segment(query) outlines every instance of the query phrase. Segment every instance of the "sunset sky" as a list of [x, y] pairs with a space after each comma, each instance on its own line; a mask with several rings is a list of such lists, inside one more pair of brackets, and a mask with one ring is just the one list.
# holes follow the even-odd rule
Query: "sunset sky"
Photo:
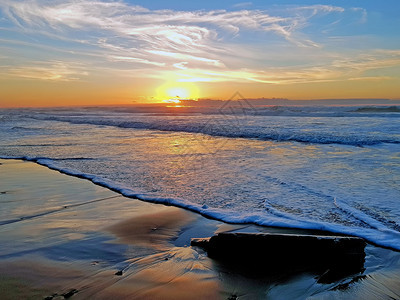
[[293, 99], [361, 98], [400, 98], [400, 0], [294, 1], [188, 1], [103, 1], [81, 0], [60, 1], [34, 0], [0, 0], [0, 106], [45, 106], [148, 103], [159, 102], [172, 98], [199, 98], [228, 99], [237, 91], [248, 98], [277, 97]]

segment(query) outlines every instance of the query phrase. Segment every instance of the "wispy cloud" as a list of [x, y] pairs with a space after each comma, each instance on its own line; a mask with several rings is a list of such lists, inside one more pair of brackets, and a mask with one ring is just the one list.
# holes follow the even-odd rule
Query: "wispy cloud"
[[63, 61], [49, 61], [47, 62], [33, 62], [32, 61], [30, 65], [14, 67], [16, 66], [1, 66], [0, 68], [3, 74], [7, 74], [13, 77], [20, 77], [28, 79], [34, 79], [56, 81], [76, 81], [81, 79], [88, 75], [88, 73], [83, 66], [73, 62], [67, 63]]
[[341, 81], [346, 80], [363, 80], [374, 81], [391, 79], [393, 77], [387, 76], [371, 76], [367, 74], [368, 71], [377, 70], [388, 67], [400, 66], [400, 55], [399, 51], [395, 51], [375, 50], [352, 57], [346, 56], [331, 58], [331, 60], [319, 65], [303, 66], [269, 67], [262, 70], [256, 69], [243, 68], [229, 71], [230, 72], [205, 70], [199, 69], [184, 69], [178, 73], [171, 74], [167, 72], [166, 76], [176, 76], [180, 77], [179, 81], [186, 82], [222, 82], [226, 81], [235, 82], [246, 82], [250, 81], [268, 84], [292, 84]]
[[[58, 1], [52, 2], [35, 0], [25, 1], [5, 0], [0, 5], [7, 16], [16, 24], [22, 28], [31, 28], [51, 30], [65, 34], [69, 31], [89, 32], [101, 30], [107, 36], [106, 32], [114, 34], [115, 38], [123, 38], [135, 48], [139, 46], [152, 49], [173, 50], [196, 52], [202, 52], [210, 49], [210, 43], [220, 41], [221, 36], [227, 34], [235, 35], [249, 30], [270, 33], [301, 44], [301, 40], [295, 40], [293, 33], [307, 22], [307, 18], [311, 17], [319, 13], [340, 12], [340, 8], [319, 5], [299, 8], [292, 15], [282, 16], [274, 16], [265, 11], [255, 10], [225, 11], [227, 10], [197, 11], [149, 10], [143, 7], [129, 5], [122, 2], [108, 2], [87, 0], [73, 1]], [[306, 40], [304, 45], [313, 44]], [[106, 41], [113, 39], [105, 37]]]
[[113, 32], [119, 35], [146, 42], [150, 44], [162, 45], [173, 48], [182, 47], [189, 49], [193, 46], [201, 46], [208, 38], [216, 38], [216, 32], [205, 25], [212, 25], [236, 33], [242, 29], [281, 32], [277, 28], [290, 28], [292, 22], [290, 18], [275, 17], [261, 11], [239, 11], [229, 12], [224, 10], [212, 11], [201, 11], [187, 12], [167, 10], [159, 10], [151, 11], [142, 7], [125, 4], [121, 2], [79, 1], [63, 2], [49, 5], [49, 2], [30, 0], [32, 1], [4, 1], [2, 6], [8, 17], [21, 27], [29, 26], [44, 27], [49, 27], [60, 30], [67, 28], [74, 29], [100, 29]]
[[139, 58], [135, 57], [119, 56], [111, 56], [110, 55], [109, 60], [114, 61], [119, 61], [132, 62], [146, 64], [157, 66], [165, 66], [165, 63], [155, 62], [144, 59]]
[[[2, 0], [0, 6], [4, 14], [18, 29], [12, 28], [16, 33], [38, 39], [36, 46], [52, 51], [54, 57], [40, 63], [36, 60], [26, 63], [28, 58], [24, 57], [23, 65], [4, 65], [2, 70], [13, 76], [50, 80], [76, 80], [88, 76], [87, 69], [114, 70], [122, 74], [128, 73], [134, 77], [136, 73], [131, 71], [147, 68], [148, 72], [137, 72], [137, 76], [144, 76], [160, 78], [174, 78], [181, 81], [229, 81], [240, 82], [245, 81], [277, 84], [342, 80], [346, 78], [363, 78], [363, 73], [369, 70], [387, 67], [399, 64], [399, 53], [385, 50], [353, 55], [336, 55], [317, 39], [307, 34], [305, 29], [310, 27], [314, 18], [328, 16], [330, 26], [335, 26], [341, 19], [346, 10], [342, 7], [326, 5], [298, 6], [285, 6], [273, 11], [251, 9], [251, 1], [234, 4], [235, 10], [202, 10], [196, 11], [152, 10], [122, 2], [113, 2], [90, 0], [58, 1], [32, 0], [23, 1], [12, 0]], [[293, 52], [284, 58], [295, 60], [302, 53], [303, 64], [288, 65], [284, 61], [281, 66], [276, 62], [269, 63], [271, 53], [277, 55], [289, 47]], [[367, 22], [367, 12], [362, 8], [352, 8], [346, 12], [361, 15], [361, 22]], [[14, 42], [25, 47], [32, 47], [36, 41], [28, 41], [22, 39]], [[54, 49], [58, 49], [60, 53], [57, 59]], [[75, 54], [75, 64], [70, 63]], [[72, 50], [65, 51], [65, 44]], [[320, 57], [320, 61], [316, 61], [313, 57]]]

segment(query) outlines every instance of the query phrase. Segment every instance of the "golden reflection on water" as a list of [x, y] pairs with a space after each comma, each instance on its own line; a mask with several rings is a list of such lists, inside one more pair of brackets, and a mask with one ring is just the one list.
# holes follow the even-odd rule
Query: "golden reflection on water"
[[[227, 139], [223, 137], [216, 137], [199, 133], [171, 132], [152, 132], [151, 136], [142, 142], [137, 140], [133, 155], [134, 159], [141, 156], [146, 158], [146, 166], [149, 176], [146, 182], [152, 185], [155, 191], [160, 189], [167, 190], [180, 188], [189, 193], [195, 182], [202, 182], [206, 185], [223, 185], [233, 180], [236, 175], [245, 176], [238, 174], [251, 169], [259, 169], [262, 164], [268, 167], [269, 162], [278, 163], [284, 169], [289, 169], [294, 166], [301, 167], [307, 165], [307, 159], [317, 158], [321, 153], [317, 147], [312, 145], [303, 146], [297, 146], [290, 143], [284, 143], [278, 144], [271, 141], [266, 141], [242, 139]], [[228, 164], [231, 171], [226, 168]], [[216, 179], [211, 183], [212, 178]], [[197, 192], [193, 189], [192, 193]], [[240, 172], [235, 175], [234, 172]]]

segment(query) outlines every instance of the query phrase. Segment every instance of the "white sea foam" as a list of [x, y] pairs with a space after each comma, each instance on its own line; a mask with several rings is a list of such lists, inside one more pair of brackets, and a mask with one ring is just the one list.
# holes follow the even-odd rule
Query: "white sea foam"
[[345, 234], [360, 237], [378, 245], [395, 249], [400, 250], [400, 232], [389, 229], [382, 224], [345, 204], [335, 199], [335, 204], [343, 210], [350, 214], [355, 216], [373, 228], [373, 229], [350, 227], [324, 222], [316, 222], [308, 221], [302, 218], [271, 208], [269, 208], [273, 215], [266, 216], [262, 214], [253, 214], [246, 212], [236, 212], [210, 208], [206, 205], [201, 206], [181, 199], [152, 197], [147, 195], [138, 193], [129, 188], [116, 184], [112, 181], [103, 179], [95, 175], [84, 173], [66, 168], [61, 168], [57, 166], [52, 158], [22, 156], [24, 157], [0, 156], [1, 159], [19, 159], [34, 162], [65, 174], [89, 180], [94, 183], [119, 193], [124, 196], [149, 202], [171, 205], [189, 210], [203, 215], [212, 218], [230, 223], [241, 224], [255, 224], [265, 226], [269, 226], [287, 228], [293, 228], [328, 231], [334, 233]]

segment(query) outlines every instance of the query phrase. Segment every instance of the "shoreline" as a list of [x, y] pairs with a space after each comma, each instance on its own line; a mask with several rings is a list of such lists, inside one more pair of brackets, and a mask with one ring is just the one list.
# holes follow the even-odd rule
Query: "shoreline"
[[[142, 299], [162, 296], [162, 299], [208, 298], [213, 299], [256, 299], [268, 296], [273, 299], [285, 293], [290, 297], [316, 296], [339, 297], [374, 295], [400, 298], [400, 253], [368, 244], [366, 251], [365, 271], [329, 284], [318, 284], [313, 274], [277, 271], [271, 275], [254, 278], [235, 272], [230, 266], [222, 265], [208, 257], [205, 252], [196, 247], [190, 247], [190, 239], [208, 237], [220, 232], [281, 233], [300, 232], [293, 229], [263, 227], [255, 225], [229, 224], [211, 219], [185, 209], [128, 198], [88, 181], [69, 176], [34, 163], [11, 159], [0, 161], [1, 202], [3, 207], [0, 220], [0, 288], [6, 292], [5, 299], [11, 299], [16, 295], [29, 295], [36, 299], [62, 299], [68, 296], [74, 299], [121, 297]], [[12, 223], [1, 223], [11, 219], [16, 221]], [[299, 230], [311, 234], [316, 232]]]
[[[305, 233], [329, 235], [348, 236], [352, 236], [362, 238], [372, 245], [394, 251], [400, 252], [400, 249], [387, 245], [380, 244], [373, 241], [365, 236], [351, 232], [346, 233], [342, 231], [330, 229], [322, 229], [291, 226], [287, 225], [271, 225], [250, 221], [236, 222], [228, 220], [223, 216], [219, 218], [214, 216], [210, 212], [206, 213], [203, 208], [195, 204], [187, 205], [171, 198], [159, 200], [142, 195], [121, 187], [114, 186], [100, 179], [95, 175], [78, 172], [73, 170], [57, 168], [50, 163], [41, 162], [40, 160], [51, 160], [53, 159], [41, 157], [37, 158], [29, 157], [10, 157], [0, 156], [0, 160], [18, 160], [35, 163], [39, 165], [68, 176], [70, 176], [86, 180], [98, 186], [105, 188], [118, 194], [124, 197], [148, 203], [158, 204], [176, 207], [199, 215], [205, 218], [219, 222], [234, 225], [254, 226], [264, 228], [273, 228], [279, 230], [285, 231], [289, 230], [298, 233], [304, 232]], [[326, 225], [319, 223], [320, 227], [325, 227]]]

